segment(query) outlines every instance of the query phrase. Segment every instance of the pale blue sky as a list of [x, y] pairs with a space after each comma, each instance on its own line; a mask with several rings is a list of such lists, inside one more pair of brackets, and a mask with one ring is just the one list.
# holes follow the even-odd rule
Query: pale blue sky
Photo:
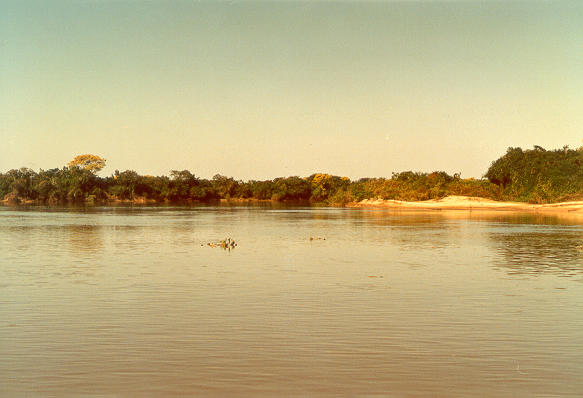
[[392, 172], [405, 170], [461, 172], [463, 177], [480, 177], [508, 146], [579, 147], [583, 142], [583, 1], [521, 1], [287, 2], [101, 1], [18, 1], [0, 1], [0, 171], [26, 166], [36, 170], [63, 166], [77, 154], [92, 153], [105, 157], [109, 163], [102, 176], [125, 168], [152, 175], [168, 174], [170, 169], [188, 169], [205, 178], [219, 173], [247, 180], [326, 172], [356, 178], [366, 176], [390, 176]]

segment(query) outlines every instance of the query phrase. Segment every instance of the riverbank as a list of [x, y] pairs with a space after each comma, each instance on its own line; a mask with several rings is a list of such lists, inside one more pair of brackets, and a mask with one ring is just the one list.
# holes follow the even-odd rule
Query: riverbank
[[[423, 201], [409, 201], [374, 199], [366, 199], [359, 202], [346, 203], [344, 207], [361, 208], [376, 208], [431, 211], [435, 210], [498, 211], [519, 211], [549, 213], [565, 213], [583, 215], [583, 201], [574, 201], [545, 204], [533, 204], [521, 202], [496, 201], [487, 198], [451, 195], [443, 198]], [[238, 198], [222, 199], [211, 201], [201, 201], [189, 200], [172, 202], [168, 200], [161, 202], [143, 197], [136, 197], [132, 199], [122, 199], [111, 197], [107, 199], [99, 201], [88, 200], [77, 203], [87, 205], [165, 205], [196, 205], [217, 203], [226, 204], [278, 204], [312, 206], [326, 206], [326, 203], [317, 203], [306, 201], [278, 201], [273, 199], [263, 200], [252, 198]], [[5, 200], [0, 201], [0, 205], [62, 205], [63, 203], [44, 202], [36, 200]]]
[[517, 202], [505, 202], [476, 197], [458, 196], [449, 196], [444, 198], [424, 201], [407, 202], [407, 201], [375, 199], [368, 199], [355, 203], [347, 204], [347, 207], [375, 207], [392, 209], [415, 210], [482, 210], [505, 211], [557, 212], [583, 213], [583, 201], [564, 202], [548, 204], [533, 204]]
[[131, 199], [122, 199], [111, 196], [105, 199], [97, 200], [90, 198], [84, 200], [74, 201], [46, 201], [34, 199], [23, 199], [11, 196], [0, 201], [0, 205], [41, 205], [50, 206], [73, 205], [188, 205], [193, 206], [211, 204], [230, 204], [234, 205], [241, 204], [265, 204], [267, 203], [278, 204], [276, 203], [301, 205], [306, 206], [310, 205], [309, 201], [302, 201], [266, 199], [246, 198], [238, 198], [203, 200], [195, 200], [191, 199], [171, 201], [172, 200], [165, 200], [161, 201], [149, 198], [138, 196]]

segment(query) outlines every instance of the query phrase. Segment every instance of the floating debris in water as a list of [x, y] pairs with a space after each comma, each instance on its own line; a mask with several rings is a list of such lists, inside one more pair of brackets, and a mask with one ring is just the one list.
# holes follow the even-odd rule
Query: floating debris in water
[[223, 248], [233, 248], [238, 245], [236, 243], [236, 242], [229, 237], [224, 240], [220, 241], [220, 246]]
[[311, 241], [316, 240], [326, 240], [326, 238], [324, 237], [316, 237], [310, 236], [309, 240]]
[[229, 237], [218, 242], [211, 242], [207, 243], [207, 246], [214, 248], [219, 247], [229, 251], [237, 246], [237, 244], [234, 240]]

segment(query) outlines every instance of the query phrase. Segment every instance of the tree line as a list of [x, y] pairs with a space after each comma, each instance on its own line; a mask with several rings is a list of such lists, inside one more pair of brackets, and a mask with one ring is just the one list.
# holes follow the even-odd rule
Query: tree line
[[567, 147], [548, 151], [536, 145], [533, 149], [509, 148], [505, 154], [493, 162], [482, 179], [463, 178], [458, 174], [451, 175], [442, 171], [428, 173], [408, 171], [395, 173], [389, 178], [362, 178], [353, 182], [349, 178], [322, 173], [316, 173], [306, 177], [293, 176], [276, 178], [272, 180], [255, 180], [243, 181], [218, 174], [211, 179], [198, 178], [190, 170], [172, 170], [168, 176], [141, 175], [132, 170], [118, 171], [107, 177], [100, 177], [96, 174], [105, 166], [105, 159], [94, 155], [79, 155], [66, 166], [37, 172], [28, 168], [13, 169], [0, 174], [0, 200], [11, 203], [101, 203], [115, 201], [171, 203], [185, 203], [208, 202], [222, 200], [250, 200], [293, 201], [339, 205], [375, 198], [414, 201], [442, 198], [449, 195], [460, 195], [536, 203], [548, 203], [583, 198], [583, 149], [573, 150]]

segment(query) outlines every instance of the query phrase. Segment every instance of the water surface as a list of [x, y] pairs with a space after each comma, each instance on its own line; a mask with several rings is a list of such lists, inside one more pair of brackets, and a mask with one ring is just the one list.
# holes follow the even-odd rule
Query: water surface
[[[544, 396], [578, 397], [583, 394], [583, 227], [570, 219], [519, 213], [407, 212], [367, 209], [252, 207], [100, 207], [84, 208], [0, 207], [0, 395], [8, 397], [87, 396], [329, 396], [460, 397], [473, 396], [521, 397]], [[231, 252], [206, 245], [231, 236], [239, 245]]]

